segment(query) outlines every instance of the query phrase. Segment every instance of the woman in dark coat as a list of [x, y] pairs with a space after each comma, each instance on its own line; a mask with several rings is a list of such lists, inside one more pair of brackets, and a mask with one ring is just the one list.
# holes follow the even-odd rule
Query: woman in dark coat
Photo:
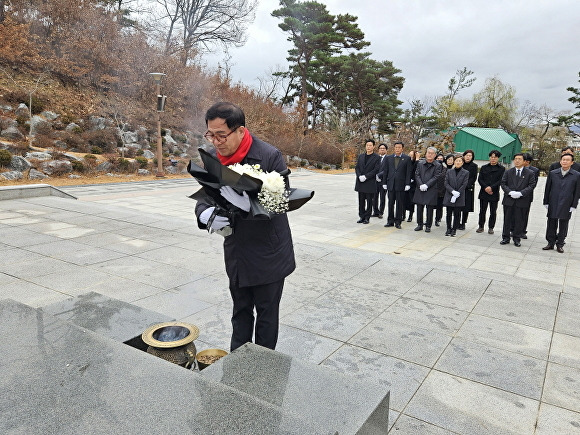
[[409, 155], [411, 159], [411, 177], [410, 188], [405, 194], [405, 210], [409, 212], [407, 222], [411, 222], [413, 218], [415, 203], [413, 202], [413, 198], [415, 190], [416, 185], [415, 180], [415, 174], [417, 166], [417, 162], [420, 155], [417, 151], [411, 150], [408, 155]]
[[474, 193], [478, 172], [478, 165], [473, 161], [474, 157], [474, 151], [470, 149], [463, 152], [464, 162], [463, 168], [469, 172], [469, 178], [465, 196], [465, 206], [462, 212], [461, 221], [458, 230], [465, 230], [465, 225], [468, 219], [468, 214], [474, 211]]
[[365, 153], [359, 155], [355, 169], [356, 175], [355, 191], [358, 191], [359, 213], [359, 218], [358, 223], [368, 224], [371, 216], [373, 199], [376, 192], [376, 176], [379, 171], [380, 161], [380, 157], [374, 153], [374, 148], [375, 142], [370, 138], [365, 144]]
[[479, 173], [478, 182], [481, 187], [478, 197], [480, 201], [480, 209], [477, 233], [484, 232], [484, 227], [488, 205], [489, 205], [490, 213], [488, 225], [488, 233], [493, 234], [496, 221], [497, 209], [500, 198], [500, 187], [505, 168], [499, 162], [499, 157], [501, 157], [501, 152], [497, 150], [492, 150], [489, 154], [490, 163], [483, 165]]
[[447, 209], [446, 219], [447, 223], [447, 230], [445, 235], [454, 237], [458, 228], [462, 210], [465, 208], [466, 195], [465, 194], [469, 178], [469, 172], [462, 168], [464, 162], [462, 156], [454, 156], [454, 168], [446, 171], [445, 188], [446, 190], [443, 204]]
[[435, 226], [440, 226], [440, 222], [442, 218], [443, 214], [443, 203], [445, 192], [445, 178], [447, 170], [453, 168], [453, 164], [454, 158], [453, 154], [449, 154], [444, 158], [440, 160], [439, 155], [437, 159], [442, 165], [442, 170], [437, 184], [438, 188], [438, 198], [435, 215]]

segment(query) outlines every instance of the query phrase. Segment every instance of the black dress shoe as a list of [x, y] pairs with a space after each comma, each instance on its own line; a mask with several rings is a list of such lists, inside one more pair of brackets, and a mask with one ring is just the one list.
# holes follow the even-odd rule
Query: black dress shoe
[[465, 224], [459, 224], [458, 228], [456, 229], [461, 230], [465, 230]]
[[515, 246], [517, 247], [521, 247], [521, 242], [519, 240], [515, 240], [514, 243]]
[[363, 220], [363, 222], [361, 223], [365, 224], [369, 224], [369, 220]]
[[440, 225], [439, 221], [436, 220], [435, 222], [435, 226], [439, 227]]
[[456, 230], [451, 230], [450, 236], [453, 237], [457, 236], [456, 235]]
[[450, 236], [451, 232], [451, 229], [448, 228], [445, 233], [445, 236]]
[[400, 223], [395, 223], [395, 228], [400, 229], [402, 228]]
[[363, 219], [360, 219], [356, 222], [359, 223], [363, 223]]
[[508, 239], [502, 239], [500, 242], [501, 245], [505, 245], [510, 243], [510, 240]]
[[527, 239], [527, 235], [524, 234], [521, 238], [523, 239]]
[[412, 216], [409, 216], [407, 220], [407, 222], [412, 222]]
[[559, 246], [558, 245], [556, 249], [558, 253], [564, 253], [564, 251], [563, 247]]
[[393, 227], [394, 225], [394, 223], [390, 222], [392, 223], [388, 223], [383, 226], [385, 227]]
[[425, 231], [426, 233], [430, 233], [431, 231], [431, 227], [425, 227]]
[[382, 213], [381, 215], [380, 213], [377, 217], [380, 219], [384, 218], [383, 217]]
[[554, 246], [549, 244], [547, 245], [546, 246], [541, 249], [543, 250], [553, 250], [554, 248]]
[[379, 217], [379, 215], [377, 214], [373, 214], [369, 217]]
[[417, 225], [414, 229], [414, 231], [422, 231], [423, 227], [422, 225]]

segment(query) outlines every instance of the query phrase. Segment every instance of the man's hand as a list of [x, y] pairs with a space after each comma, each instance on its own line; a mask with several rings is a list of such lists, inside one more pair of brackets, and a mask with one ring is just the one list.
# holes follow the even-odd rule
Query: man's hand
[[250, 200], [245, 190], [240, 196], [232, 187], [226, 186], [221, 186], [220, 191], [221, 195], [229, 202], [233, 205], [242, 210], [248, 212], [250, 209]]
[[549, 204], [544, 204], [544, 206], [546, 209], [547, 211], [549, 208]]
[[387, 185], [384, 185], [382, 186], [384, 190], [387, 190], [388, 185], [387, 187]]
[[410, 185], [405, 185], [404, 191], [409, 191], [410, 189]]
[[366, 180], [366, 176], [364, 175], [360, 175], [359, 178], [360, 182], [365, 182]]
[[376, 181], [379, 182], [381, 181], [381, 179], [377, 174], [376, 179]]
[[518, 199], [522, 197], [523, 196], [521, 192], [517, 191], [510, 191], [509, 194], [513, 199]]
[[423, 191], [423, 192], [428, 190], [428, 186], [427, 184], [423, 184], [419, 186], [420, 190]]
[[[460, 192], [458, 191], [453, 190], [452, 192], [452, 196], [455, 198], [458, 198], [460, 196]], [[453, 202], [455, 202], [454, 200]]]
[[577, 209], [573, 207], [570, 207], [569, 212], [571, 213], [575, 211]]
[[491, 186], [487, 186], [484, 190], [487, 194], [492, 195], [493, 193], [493, 188], [492, 190]]
[[[210, 229], [219, 230], [229, 225], [229, 221], [227, 217], [216, 215], [210, 225]], [[207, 225], [209, 220], [214, 212], [216, 207], [210, 207], [205, 210], [200, 214], [199, 219], [204, 225]]]

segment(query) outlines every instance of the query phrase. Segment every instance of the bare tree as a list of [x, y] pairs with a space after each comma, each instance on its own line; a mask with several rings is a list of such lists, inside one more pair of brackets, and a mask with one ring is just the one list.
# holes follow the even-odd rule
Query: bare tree
[[5, 0], [0, 0], [0, 23], [4, 22], [5, 16], [5, 4], [6, 4]]
[[234, 46], [241, 46], [245, 43], [247, 26], [253, 21], [255, 8], [257, 4], [256, 0], [156, 0], [163, 10], [161, 21], [167, 25], [164, 33], [166, 55], [179, 53], [181, 61], [185, 66], [192, 58], [196, 51], [204, 49], [209, 51], [217, 45], [225, 47]]

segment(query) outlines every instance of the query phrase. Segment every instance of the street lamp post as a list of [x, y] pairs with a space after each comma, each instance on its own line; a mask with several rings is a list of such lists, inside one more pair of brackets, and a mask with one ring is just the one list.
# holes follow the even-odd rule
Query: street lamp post
[[161, 95], [160, 88], [162, 78], [167, 74], [161, 73], [149, 73], [152, 77], [156, 84], [157, 104], [157, 172], [156, 177], [164, 177], [162, 162], [163, 155], [162, 154], [162, 143], [161, 128], [160, 113], [164, 111], [164, 106], [165, 98]]

